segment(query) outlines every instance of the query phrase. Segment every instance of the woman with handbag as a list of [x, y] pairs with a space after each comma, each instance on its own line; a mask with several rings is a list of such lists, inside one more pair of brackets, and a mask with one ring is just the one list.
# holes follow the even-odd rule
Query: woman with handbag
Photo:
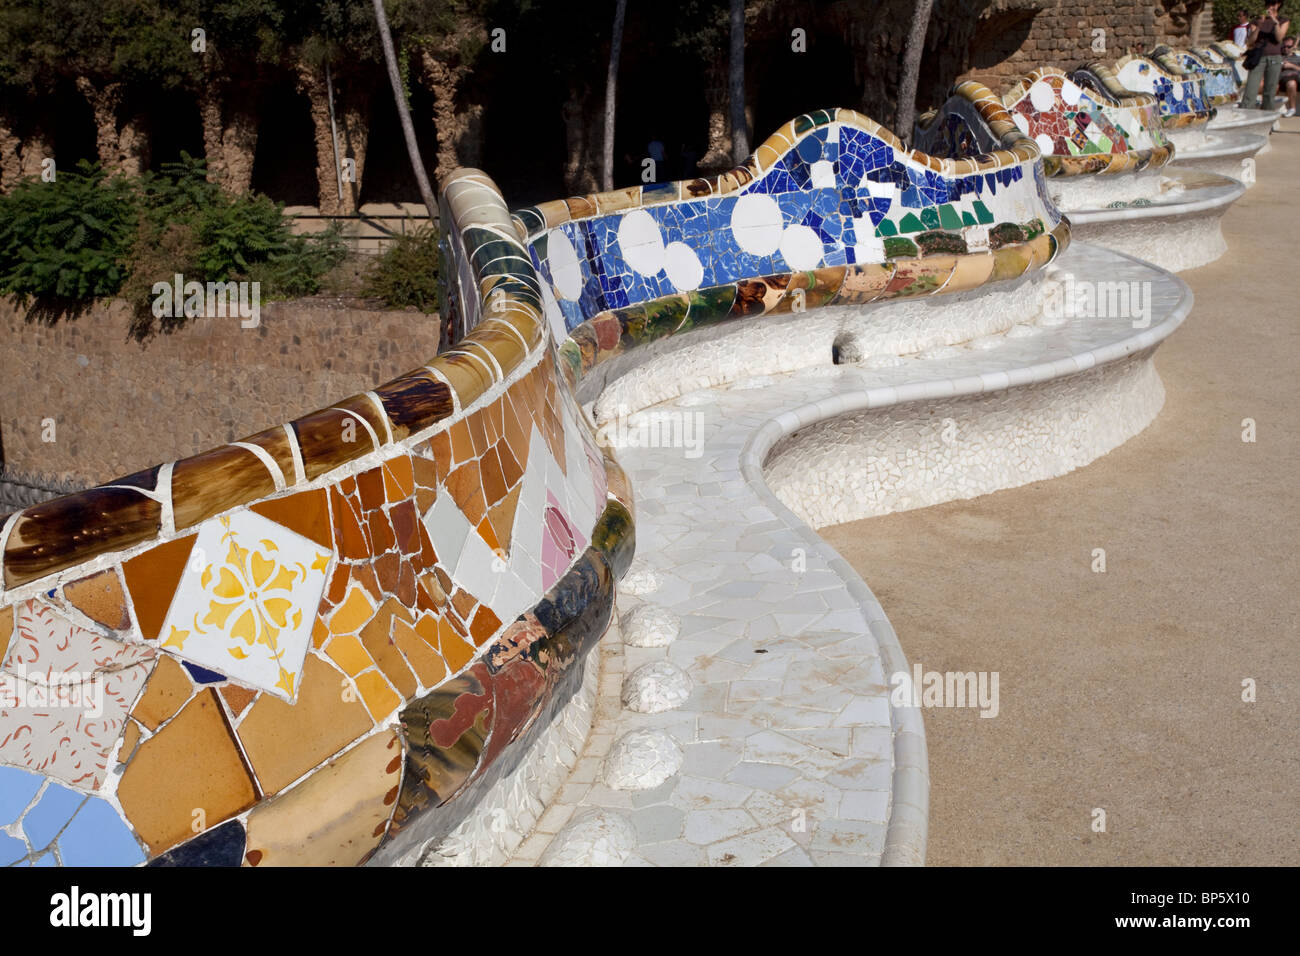
[[1289, 29], [1290, 20], [1280, 14], [1281, 0], [1272, 0], [1266, 4], [1266, 13], [1251, 24], [1248, 39], [1250, 47], [1244, 62], [1249, 71], [1243, 90], [1240, 105], [1244, 108], [1274, 109], [1274, 95], [1277, 89], [1282, 65], [1282, 41]]

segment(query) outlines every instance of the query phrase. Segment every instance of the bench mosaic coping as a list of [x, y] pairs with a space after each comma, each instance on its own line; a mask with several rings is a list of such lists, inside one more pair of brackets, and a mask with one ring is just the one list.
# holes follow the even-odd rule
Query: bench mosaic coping
[[[1163, 125], [1166, 132], [1192, 126], [1203, 125], [1216, 115], [1216, 107], [1207, 100], [1203, 82], [1196, 76], [1171, 63], [1167, 65], [1147, 55], [1129, 54], [1115, 61], [1114, 75], [1121, 88], [1153, 94], [1159, 101]], [[1096, 73], [1095, 66], [1091, 64], [1084, 69]]]
[[1023, 134], [1034, 139], [1042, 152], [1047, 177], [1119, 174], [1161, 167], [1172, 160], [1175, 148], [1164, 137], [1157, 99], [1149, 94], [1133, 93], [1117, 98], [1102, 94], [1056, 67], [1044, 66], [1034, 70], [1002, 94], [1001, 101]]

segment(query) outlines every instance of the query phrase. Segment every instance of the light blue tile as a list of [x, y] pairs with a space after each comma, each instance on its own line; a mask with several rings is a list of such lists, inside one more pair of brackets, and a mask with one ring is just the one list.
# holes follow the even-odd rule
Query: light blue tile
[[77, 813], [60, 838], [59, 847], [61, 858], [66, 866], [132, 866], [144, 861], [145, 854], [116, 810], [104, 800], [92, 797], [81, 811]]
[[23, 828], [32, 846], [36, 849], [43, 849], [51, 843], [86, 798], [85, 794], [79, 793], [59, 785], [51, 783], [42, 795], [38, 804], [24, 817]]
[[45, 778], [41, 775], [11, 767], [0, 767], [0, 825], [8, 824], [16, 820], [31, 802]]

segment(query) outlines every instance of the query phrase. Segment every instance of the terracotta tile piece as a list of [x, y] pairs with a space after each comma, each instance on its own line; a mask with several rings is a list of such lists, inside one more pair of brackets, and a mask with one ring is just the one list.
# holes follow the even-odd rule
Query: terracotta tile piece
[[215, 691], [208, 689], [199, 693], [166, 727], [141, 745], [119, 782], [117, 796], [130, 824], [155, 854], [193, 836], [196, 819], [210, 827], [250, 807], [257, 799], [253, 785], [221, 712]]
[[393, 731], [374, 735], [319, 770], [287, 793], [254, 809], [248, 819], [247, 863], [262, 866], [353, 866], [363, 861], [382, 839], [393, 807], [388, 795], [399, 785], [401, 772], [401, 744]]
[[94, 621], [116, 630], [128, 629], [130, 623], [125, 594], [116, 570], [109, 569], [63, 586], [64, 599]]
[[140, 698], [132, 712], [132, 716], [148, 729], [154, 730], [178, 712], [193, 695], [194, 686], [185, 668], [169, 655], [162, 654]]
[[346, 699], [344, 677], [314, 655], [308, 655], [304, 663], [302, 681], [297, 703], [293, 706], [269, 694], [262, 694], [240, 723], [237, 733], [264, 793], [276, 793], [371, 729], [373, 725], [359, 702]]
[[123, 563], [122, 570], [143, 638], [147, 640], [156, 640], [197, 536], [192, 534], [160, 545]]

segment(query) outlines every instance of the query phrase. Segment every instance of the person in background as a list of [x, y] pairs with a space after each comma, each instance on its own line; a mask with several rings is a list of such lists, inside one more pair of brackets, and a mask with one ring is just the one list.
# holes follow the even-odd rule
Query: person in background
[[1286, 97], [1287, 107], [1284, 116], [1291, 117], [1295, 115], [1297, 103], [1297, 91], [1300, 86], [1300, 54], [1296, 50], [1297, 40], [1296, 36], [1288, 36], [1282, 41], [1283, 57], [1278, 91]]
[[1235, 44], [1244, 50], [1246, 45], [1248, 35], [1251, 22], [1244, 8], [1237, 11], [1237, 24], [1232, 30], [1232, 39]]
[[1248, 40], [1252, 50], [1259, 49], [1263, 55], [1250, 70], [1243, 88], [1240, 106], [1247, 108], [1274, 109], [1274, 97], [1282, 64], [1282, 44], [1290, 25], [1290, 19], [1281, 15], [1282, 0], [1271, 0], [1266, 4], [1266, 13], [1251, 24]]

